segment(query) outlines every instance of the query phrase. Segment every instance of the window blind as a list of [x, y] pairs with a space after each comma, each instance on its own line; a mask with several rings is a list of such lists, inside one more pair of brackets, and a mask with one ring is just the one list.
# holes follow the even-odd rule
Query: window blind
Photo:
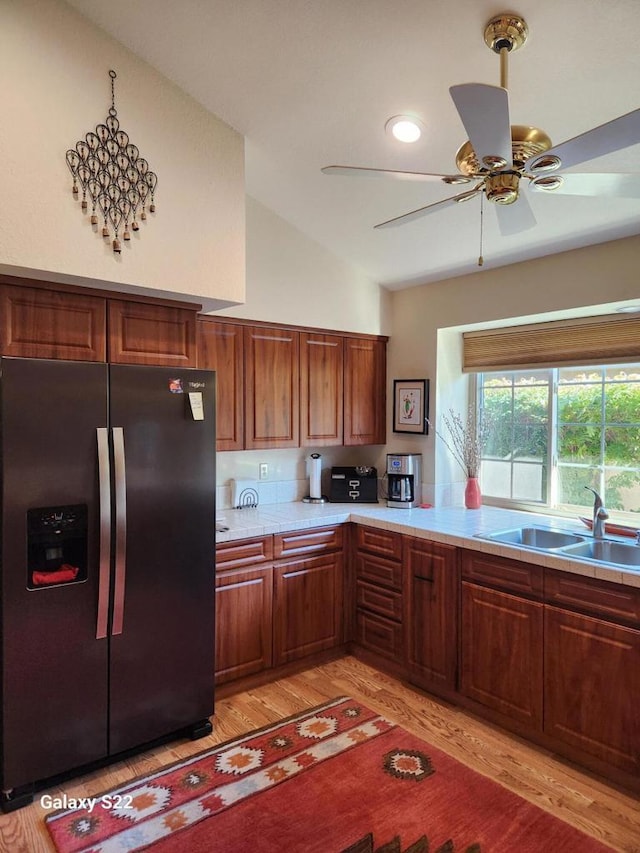
[[622, 317], [605, 315], [601, 316], [463, 333], [463, 371], [470, 373], [543, 367], [600, 364], [633, 361], [640, 361], [640, 316]]

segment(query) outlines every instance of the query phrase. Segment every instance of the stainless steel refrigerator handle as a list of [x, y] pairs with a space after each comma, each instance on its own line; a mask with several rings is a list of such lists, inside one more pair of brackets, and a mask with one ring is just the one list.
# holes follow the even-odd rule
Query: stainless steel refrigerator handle
[[127, 526], [126, 503], [126, 474], [124, 440], [123, 427], [113, 427], [113, 434], [115, 501], [115, 573], [112, 636], [121, 634], [123, 629], [126, 571], [126, 544]]
[[110, 469], [108, 437], [108, 430], [104, 428], [97, 428], [98, 473], [99, 477], [99, 576], [96, 639], [104, 639], [107, 635], [110, 582], [110, 552], [111, 518]]

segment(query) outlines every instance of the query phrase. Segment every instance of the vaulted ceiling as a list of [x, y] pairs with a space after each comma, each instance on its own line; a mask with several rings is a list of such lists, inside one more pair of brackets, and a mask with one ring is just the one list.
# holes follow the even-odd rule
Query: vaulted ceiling
[[[70, 4], [111, 34], [246, 137], [247, 193], [341, 258], [361, 267], [372, 279], [394, 289], [477, 271], [481, 226], [480, 198], [450, 206], [394, 229], [373, 230], [375, 224], [461, 192], [440, 182], [415, 182], [321, 174], [320, 168], [333, 163], [450, 174], [457, 171], [454, 154], [468, 137], [449, 93], [449, 86], [462, 83], [500, 84], [500, 58], [484, 44], [486, 22], [501, 11], [515, 12], [525, 18], [530, 32], [525, 45], [508, 57], [511, 124], [533, 125], [546, 131], [555, 145], [640, 107], [640, 4], [635, 0], [520, 0], [514, 7], [489, 0], [168, 0], [70, 0]], [[505, 236], [499, 231], [494, 206], [484, 203], [483, 234], [484, 269], [640, 233], [640, 199], [539, 193], [526, 193], [537, 224], [521, 233]], [[572, 168], [568, 172], [640, 172], [640, 143]], [[384, 132], [388, 118], [405, 112], [419, 117], [425, 129], [419, 142], [410, 145], [399, 143]]]

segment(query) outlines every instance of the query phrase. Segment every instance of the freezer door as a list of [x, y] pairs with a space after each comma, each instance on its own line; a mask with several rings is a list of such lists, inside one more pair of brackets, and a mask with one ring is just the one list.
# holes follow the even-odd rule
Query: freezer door
[[110, 709], [110, 753], [134, 747], [204, 719], [213, 713], [215, 570], [215, 374], [209, 371], [142, 366], [110, 365], [110, 415], [114, 449], [115, 559], [113, 618], [111, 629]]
[[7, 358], [0, 359], [2, 487], [1, 611], [2, 657], [2, 789], [20, 787], [107, 755], [107, 638], [97, 639], [99, 574], [98, 428], [107, 433], [107, 368], [104, 364]]

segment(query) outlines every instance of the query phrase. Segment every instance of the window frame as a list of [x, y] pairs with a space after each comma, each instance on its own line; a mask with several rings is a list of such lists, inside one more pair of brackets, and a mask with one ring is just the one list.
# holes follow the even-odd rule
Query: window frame
[[[549, 400], [548, 407], [547, 459], [542, 464], [543, 470], [546, 463], [546, 482], [544, 487], [547, 497], [546, 501], [524, 500], [502, 497], [483, 495], [483, 503], [508, 509], [521, 510], [573, 518], [586, 512], [589, 516], [593, 501], [587, 497], [584, 504], [559, 503], [559, 471], [563, 466], [558, 453], [560, 372], [567, 369], [599, 371], [602, 377], [603, 392], [606, 387], [606, 371], [613, 369], [620, 370], [630, 369], [640, 374], [640, 363], [635, 361], [612, 364], [601, 364], [570, 367], [561, 364], [555, 367], [517, 368], [501, 370], [488, 370], [470, 375], [470, 402], [478, 415], [483, 401], [484, 377], [492, 375], [513, 375], [512, 393], [515, 386], [516, 375], [530, 373], [532, 369], [537, 373], [547, 373], [549, 378], [548, 385]], [[597, 468], [599, 472], [599, 489], [606, 504], [606, 488], [603, 489], [603, 481], [607, 474], [607, 466], [605, 461], [604, 428], [599, 462], [588, 470]], [[621, 521], [640, 528], [640, 512], [616, 509], [609, 512]], [[606, 427], [606, 393], [602, 394], [601, 424]], [[514, 463], [512, 452], [510, 476], [512, 492]], [[640, 418], [628, 425], [640, 428]], [[640, 472], [640, 463], [629, 470]], [[633, 381], [640, 387], [640, 380]], [[482, 486], [482, 465], [480, 481]]]

